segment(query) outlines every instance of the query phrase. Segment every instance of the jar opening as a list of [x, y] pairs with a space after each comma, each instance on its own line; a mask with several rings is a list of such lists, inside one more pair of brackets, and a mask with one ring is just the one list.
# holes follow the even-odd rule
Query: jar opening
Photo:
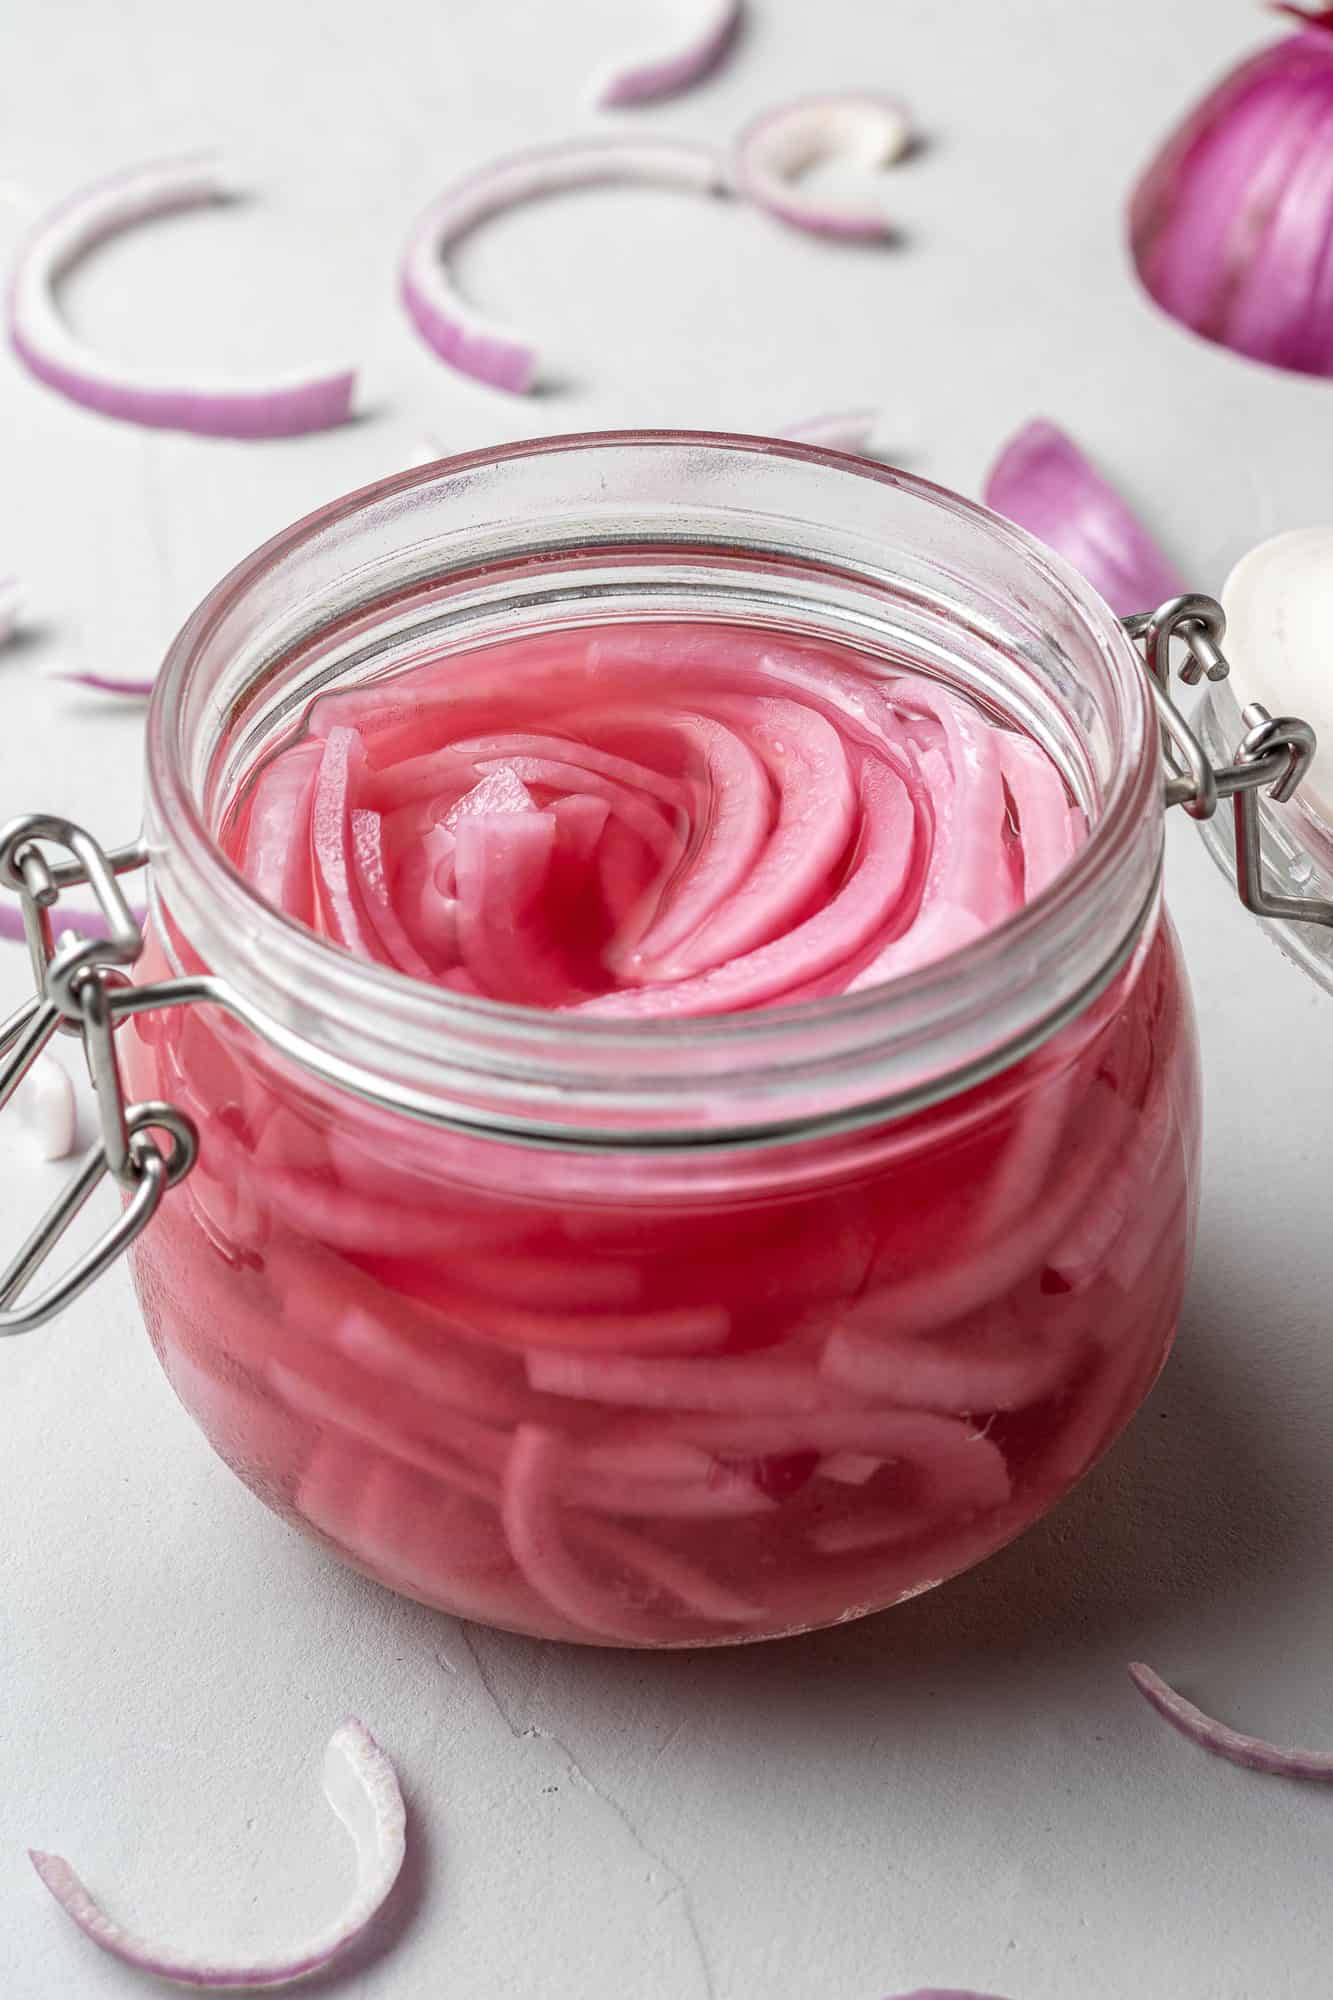
[[[247, 1022], [306, 1068], [364, 1096], [424, 1118], [548, 1144], [687, 1145], [778, 1140], [899, 1115], [1010, 1065], [1089, 1003], [1124, 961], [1156, 900], [1161, 844], [1156, 740], [1141, 668], [1117, 621], [1085, 583], [1019, 531], [957, 496], [881, 465], [775, 440], [686, 433], [614, 433], [536, 441], [418, 468], [334, 504], [266, 545], [217, 586], [173, 645], [149, 715], [148, 834], [157, 896], [192, 953], [233, 993]], [[1064, 874], [1014, 917], [952, 956], [882, 988], [749, 1013], [621, 1024], [461, 997], [345, 955], [260, 901], [219, 850], [217, 832], [242, 780], [323, 689], [390, 676], [426, 654], [468, 652], [533, 631], [679, 619], [744, 624], [804, 641], [832, 640], [953, 684], [1015, 723], [1050, 752], [1091, 823], [1090, 839]]]

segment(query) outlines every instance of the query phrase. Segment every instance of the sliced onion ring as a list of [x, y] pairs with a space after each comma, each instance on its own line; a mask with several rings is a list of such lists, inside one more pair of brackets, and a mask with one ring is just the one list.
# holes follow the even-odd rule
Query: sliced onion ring
[[20, 592], [17, 579], [0, 576], [0, 644], [12, 636], [17, 624], [20, 605]]
[[898, 102], [873, 96], [852, 94], [801, 99], [773, 108], [748, 126], [736, 144], [735, 175], [738, 192], [791, 226], [818, 234], [858, 240], [880, 240], [893, 235], [893, 225], [876, 203], [800, 192], [800, 177], [815, 163], [838, 158], [871, 171], [897, 162], [909, 148], [913, 134], [909, 113]]
[[869, 407], [851, 409], [812, 416], [785, 426], [779, 434], [784, 438], [828, 449], [863, 455], [873, 436], [880, 413]]
[[62, 1857], [30, 1850], [30, 1858], [41, 1880], [75, 1924], [101, 1949], [134, 1968], [179, 1984], [213, 1990], [274, 1988], [294, 1982], [329, 1964], [361, 1935], [384, 1904], [400, 1872], [405, 1852], [405, 1809], [396, 1773], [390, 1760], [360, 1722], [350, 1717], [332, 1735], [325, 1750], [323, 1778], [327, 1799], [352, 1838], [357, 1854], [357, 1886], [341, 1917], [303, 1947], [275, 1959], [222, 1962], [156, 1945], [134, 1936], [105, 1912]]
[[725, 178], [720, 158], [709, 148], [664, 142], [582, 139], [541, 147], [502, 158], [446, 190], [420, 217], [409, 240], [400, 273], [402, 303], [424, 341], [449, 365], [491, 386], [522, 394], [534, 385], [538, 358], [534, 347], [471, 309], [459, 295], [444, 260], [449, 250], [482, 221], [535, 197], [598, 184], [627, 182], [680, 187], [706, 193], [723, 191]]
[[58, 310], [55, 293], [59, 281], [92, 247], [139, 222], [227, 199], [231, 191], [213, 162], [202, 155], [131, 168], [80, 192], [50, 212], [29, 237], [13, 277], [9, 297], [9, 327], [12, 346], [31, 373], [67, 398], [103, 414], [149, 426], [216, 436], [264, 438], [299, 434], [338, 425], [349, 413], [356, 372], [349, 369], [280, 377], [262, 384], [163, 376], [154, 369], [100, 359], [71, 331]]
[[700, 16], [696, 32], [682, 44], [614, 70], [601, 81], [595, 92], [595, 101], [604, 108], [621, 107], [655, 101], [683, 93], [712, 73], [726, 57], [737, 35], [743, 15], [743, 0], [695, 0]]
[[105, 675], [92, 671], [53, 668], [48, 670], [48, 677], [96, 692], [127, 699], [146, 699], [152, 692], [154, 680], [150, 678], [122, 678]]
[[1196, 1745], [1226, 1760], [1268, 1775], [1323, 1781], [1333, 1780], [1333, 1753], [1286, 1747], [1241, 1733], [1208, 1716], [1183, 1697], [1144, 1663], [1134, 1662], [1128, 1668], [1131, 1680], [1151, 1706], [1171, 1725]]

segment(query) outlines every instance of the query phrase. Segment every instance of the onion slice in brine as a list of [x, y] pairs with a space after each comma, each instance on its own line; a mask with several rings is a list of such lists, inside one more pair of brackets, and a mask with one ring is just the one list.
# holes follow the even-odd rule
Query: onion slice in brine
[[14, 350], [32, 374], [66, 397], [99, 413], [153, 427], [240, 438], [270, 438], [326, 429], [347, 419], [356, 375], [353, 369], [304, 372], [255, 384], [195, 375], [174, 377], [149, 367], [100, 358], [71, 330], [58, 309], [55, 292], [61, 279], [93, 248], [125, 229], [157, 217], [227, 200], [232, 192], [213, 161], [204, 155], [129, 168], [84, 190], [56, 208], [36, 226], [20, 256], [9, 293], [9, 331]]
[[411, 234], [401, 267], [400, 288], [405, 311], [426, 343], [449, 365], [489, 385], [519, 394], [532, 388], [537, 375], [538, 353], [524, 338], [503, 330], [464, 302], [445, 261], [455, 245], [482, 222], [529, 199], [600, 184], [631, 183], [684, 188], [703, 193], [722, 192], [726, 183], [720, 159], [710, 148], [676, 143], [593, 138], [560, 142], [504, 157], [450, 186], [423, 213]]
[[1177, 1692], [1147, 1665], [1137, 1661], [1128, 1666], [1131, 1680], [1151, 1706], [1184, 1737], [1210, 1753], [1263, 1774], [1328, 1782], [1333, 1779], [1333, 1753], [1281, 1746], [1237, 1731], [1206, 1715]]
[[74, 1923], [102, 1950], [138, 1970], [183, 1985], [210, 1990], [271, 1989], [295, 1982], [326, 1966], [361, 1937], [386, 1900], [399, 1875], [405, 1852], [405, 1806], [392, 1762], [361, 1723], [349, 1717], [332, 1735], [325, 1750], [323, 1778], [326, 1797], [351, 1836], [357, 1855], [357, 1886], [339, 1918], [304, 1946], [272, 1958], [222, 1961], [155, 1944], [134, 1935], [106, 1912], [62, 1857], [30, 1850], [30, 1858], [40, 1878]]

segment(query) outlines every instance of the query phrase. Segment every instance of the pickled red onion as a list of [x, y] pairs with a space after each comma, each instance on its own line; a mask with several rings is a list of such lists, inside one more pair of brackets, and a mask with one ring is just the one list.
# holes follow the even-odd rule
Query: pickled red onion
[[350, 410], [356, 371], [349, 369], [278, 378], [263, 384], [163, 375], [150, 368], [101, 360], [72, 332], [56, 308], [55, 291], [60, 279], [89, 251], [108, 238], [144, 220], [228, 199], [231, 189], [206, 155], [131, 168], [83, 190], [52, 211], [31, 235], [14, 272], [9, 293], [9, 327], [12, 346], [31, 373], [66, 397], [98, 412], [151, 427], [178, 429], [213, 436], [269, 438], [328, 428], [344, 421]]
[[303, 1946], [273, 1958], [223, 1961], [152, 1943], [130, 1932], [106, 1912], [63, 1857], [30, 1850], [30, 1859], [43, 1883], [78, 1928], [103, 1951], [136, 1969], [178, 1984], [212, 1990], [271, 1989], [301, 1980], [336, 1959], [365, 1932], [395, 1885], [405, 1854], [405, 1809], [396, 1773], [388, 1757], [361, 1723], [351, 1717], [337, 1728], [326, 1746], [323, 1775], [325, 1794], [353, 1840], [357, 1859], [357, 1886], [339, 1919]]
[[893, 226], [879, 206], [865, 201], [803, 193], [799, 182], [811, 166], [830, 160], [846, 161], [872, 171], [893, 164], [907, 152], [912, 140], [911, 120], [905, 108], [894, 100], [858, 94], [805, 98], [775, 107], [753, 122], [737, 141], [735, 164], [737, 191], [791, 226], [817, 234], [856, 240], [879, 240], [893, 235]]
[[600, 84], [595, 97], [602, 107], [612, 108], [656, 101], [683, 93], [712, 73], [725, 58], [735, 39], [743, 16], [743, 0], [693, 0], [701, 15], [696, 32], [678, 46], [615, 70]]
[[1202, 1748], [1226, 1760], [1264, 1774], [1325, 1782], [1333, 1780], [1333, 1753], [1282, 1746], [1237, 1731], [1213, 1719], [1188, 1701], [1145, 1664], [1134, 1662], [1128, 1671], [1136, 1687], [1153, 1708], [1180, 1733]]
[[410, 319], [426, 343], [449, 365], [489, 385], [519, 394], [533, 387], [539, 362], [535, 349], [468, 306], [457, 291], [444, 259], [454, 246], [484, 220], [535, 197], [600, 184], [625, 182], [678, 187], [705, 193], [722, 191], [726, 182], [719, 158], [707, 148], [664, 142], [580, 138], [503, 157], [447, 189], [419, 218], [407, 245], [400, 272], [401, 299]]
[[859, 989], [925, 965], [983, 934], [1049, 885], [1082, 845], [1085, 824], [1044, 750], [921, 674], [877, 674], [858, 656], [710, 626], [662, 625], [573, 632], [553, 641], [517, 640], [474, 659], [418, 666], [374, 696], [358, 688], [320, 698], [310, 728], [258, 771], [234, 838], [243, 871], [266, 897], [349, 951], [465, 993], [613, 1019], [686, 1018]]
[[1046, 420], [1033, 420], [1010, 441], [992, 467], [984, 489], [985, 504], [1047, 544], [1080, 571], [1120, 617], [1151, 610], [1186, 588], [1180, 572], [1070, 437]]

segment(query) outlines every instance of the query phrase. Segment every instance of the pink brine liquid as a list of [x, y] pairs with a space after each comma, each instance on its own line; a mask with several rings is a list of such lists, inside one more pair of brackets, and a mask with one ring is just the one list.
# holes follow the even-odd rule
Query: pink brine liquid
[[[176, 1101], [200, 1122], [203, 1158], [142, 1241], [135, 1264], [147, 1318], [170, 1379], [220, 1452], [265, 1499], [391, 1588], [493, 1625], [582, 1641], [642, 1645], [711, 1643], [789, 1631], [888, 1605], [978, 1560], [1051, 1506], [1092, 1463], [1145, 1394], [1170, 1343], [1188, 1260], [1198, 1128], [1192, 1029], [1173, 937], [1159, 920], [1106, 991], [1040, 1049], [993, 1079], [905, 1119], [818, 1140], [680, 1154], [543, 1150], [431, 1127], [362, 1104], [289, 1067], [236, 1023], [195, 1010], [143, 1017], [126, 1030], [137, 1094]], [[681, 623], [596, 628], [510, 641], [315, 700], [298, 731], [255, 771], [221, 833], [223, 846], [260, 894], [344, 950], [460, 994], [626, 1024], [751, 1010], [869, 989], [943, 957], [1000, 924], [1058, 875], [1087, 833], [1056, 769], [1038, 745], [938, 680], [757, 631]]]

